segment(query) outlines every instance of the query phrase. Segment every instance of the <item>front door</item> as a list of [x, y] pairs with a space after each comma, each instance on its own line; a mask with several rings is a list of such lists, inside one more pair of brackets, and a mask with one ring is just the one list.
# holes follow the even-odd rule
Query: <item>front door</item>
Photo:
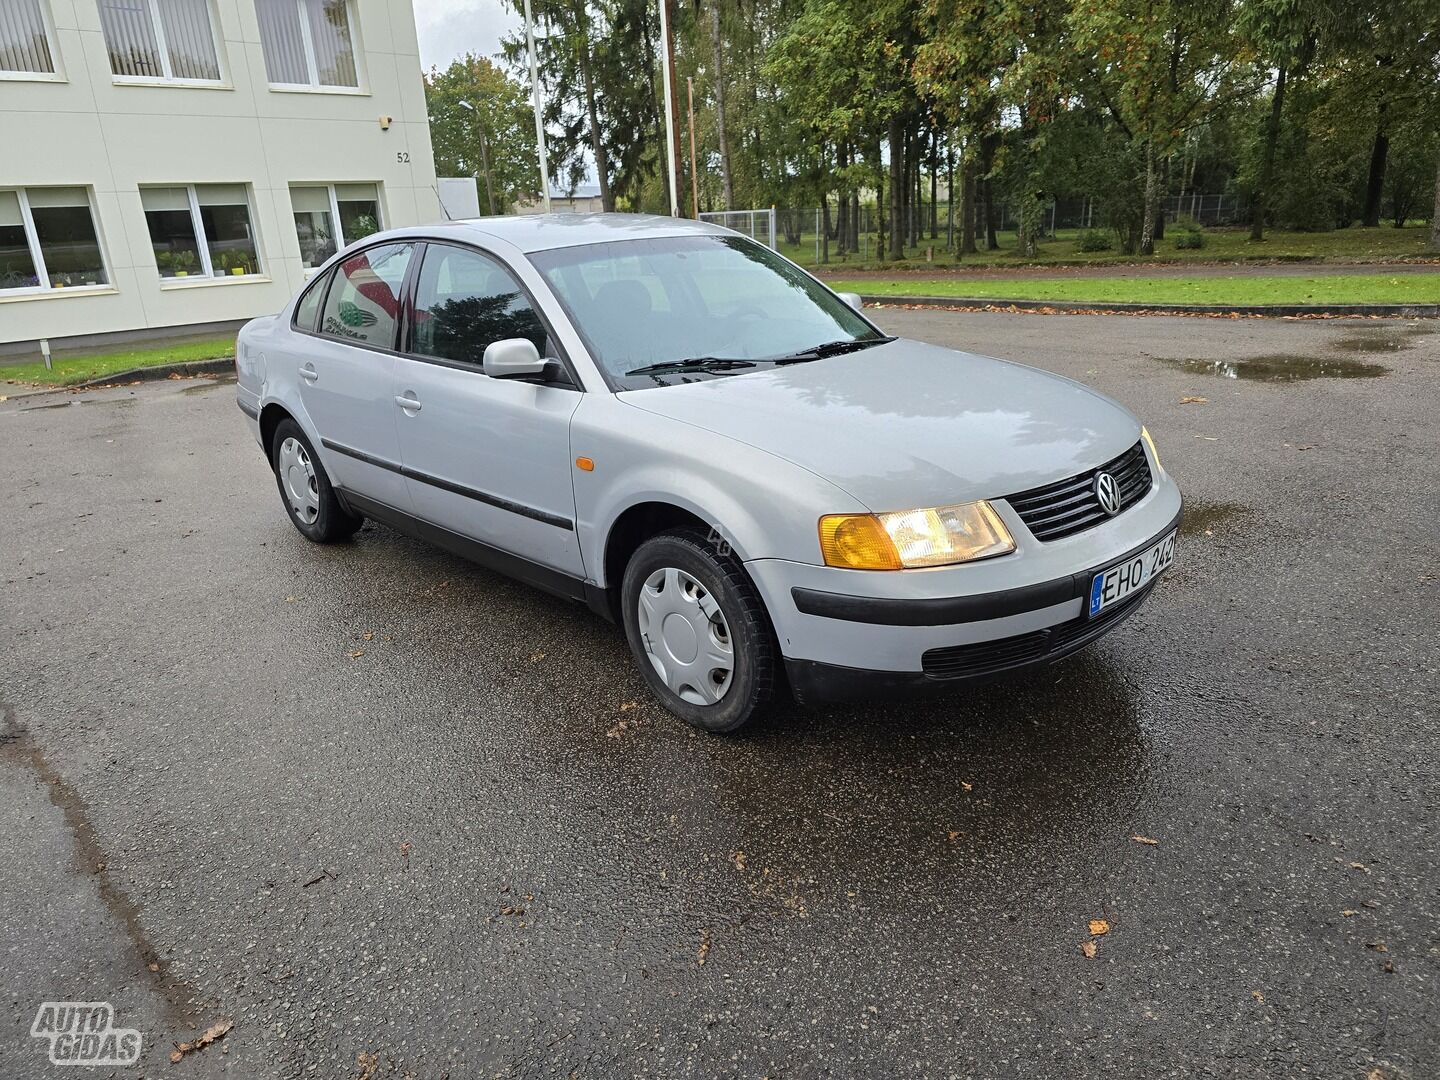
[[333, 484], [402, 510], [409, 510], [409, 496], [400, 467], [400, 453], [394, 403], [395, 347], [399, 323], [399, 301], [406, 270], [416, 248], [411, 244], [381, 244], [356, 253], [342, 262], [334, 272], [316, 333], [299, 336], [298, 376], [301, 399], [321, 438], [320, 453]]
[[417, 281], [409, 354], [395, 359], [395, 407], [401, 453], [414, 511], [419, 517], [458, 534], [576, 578], [585, 577], [575, 530], [569, 424], [582, 395], [571, 387], [490, 378], [482, 372], [483, 352], [492, 341], [525, 336], [544, 354], [555, 355], [543, 324], [523, 289], [501, 263], [471, 248], [432, 242], [426, 245]]

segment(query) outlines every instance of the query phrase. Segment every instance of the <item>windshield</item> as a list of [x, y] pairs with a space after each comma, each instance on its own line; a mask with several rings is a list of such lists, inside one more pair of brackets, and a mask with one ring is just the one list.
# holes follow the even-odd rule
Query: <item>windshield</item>
[[[740, 374], [786, 358], [813, 360], [827, 351], [799, 356], [820, 347], [889, 340], [844, 302], [784, 259], [748, 238], [720, 234], [626, 240], [537, 252], [528, 256], [560, 299], [595, 359], [616, 386], [631, 389]], [[637, 373], [637, 368], [668, 368]]]

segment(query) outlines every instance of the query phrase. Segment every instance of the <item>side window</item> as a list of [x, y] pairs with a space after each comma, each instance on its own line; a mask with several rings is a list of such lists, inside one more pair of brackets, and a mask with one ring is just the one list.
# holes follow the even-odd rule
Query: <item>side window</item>
[[325, 295], [326, 287], [331, 275], [328, 273], [317, 277], [304, 292], [295, 309], [294, 324], [297, 328], [314, 332], [321, 302]]
[[402, 283], [414, 249], [408, 244], [383, 244], [360, 251], [343, 261], [335, 272], [337, 276], [326, 300], [320, 329], [323, 334], [358, 343], [393, 349]]
[[520, 285], [500, 263], [475, 251], [443, 244], [428, 245], [419, 277], [414, 316], [413, 352], [419, 355], [480, 365], [486, 346], [496, 341], [512, 338], [531, 339], [542, 356], [555, 354], [548, 346], [545, 328]]

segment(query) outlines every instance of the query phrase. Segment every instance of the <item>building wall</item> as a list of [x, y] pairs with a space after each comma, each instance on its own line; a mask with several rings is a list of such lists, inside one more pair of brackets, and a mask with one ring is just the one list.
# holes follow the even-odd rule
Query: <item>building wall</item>
[[[268, 85], [254, 0], [215, 0], [212, 11], [220, 27], [222, 86], [127, 85], [112, 78], [96, 0], [47, 0], [54, 23], [58, 81], [0, 80], [0, 187], [81, 186], [89, 188], [112, 287], [99, 292], [58, 290], [33, 295], [0, 295], [0, 343], [222, 321], [276, 312], [305, 280], [288, 187], [299, 182], [378, 182], [382, 227], [415, 225], [440, 217], [413, 12], [408, 0], [354, 0], [352, 32], [359, 70], [359, 90], [274, 90]], [[244, 182], [249, 187], [262, 273], [244, 278], [161, 279], [151, 247], [138, 186]]]

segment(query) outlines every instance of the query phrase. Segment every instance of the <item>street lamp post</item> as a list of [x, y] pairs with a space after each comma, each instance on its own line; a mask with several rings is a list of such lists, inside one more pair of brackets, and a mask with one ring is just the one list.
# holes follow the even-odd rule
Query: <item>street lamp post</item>
[[484, 129], [475, 106], [467, 100], [459, 100], [458, 105], [470, 113], [473, 119], [479, 143], [483, 170], [485, 179], [489, 214], [496, 215], [494, 190], [488, 155], [488, 147]]

